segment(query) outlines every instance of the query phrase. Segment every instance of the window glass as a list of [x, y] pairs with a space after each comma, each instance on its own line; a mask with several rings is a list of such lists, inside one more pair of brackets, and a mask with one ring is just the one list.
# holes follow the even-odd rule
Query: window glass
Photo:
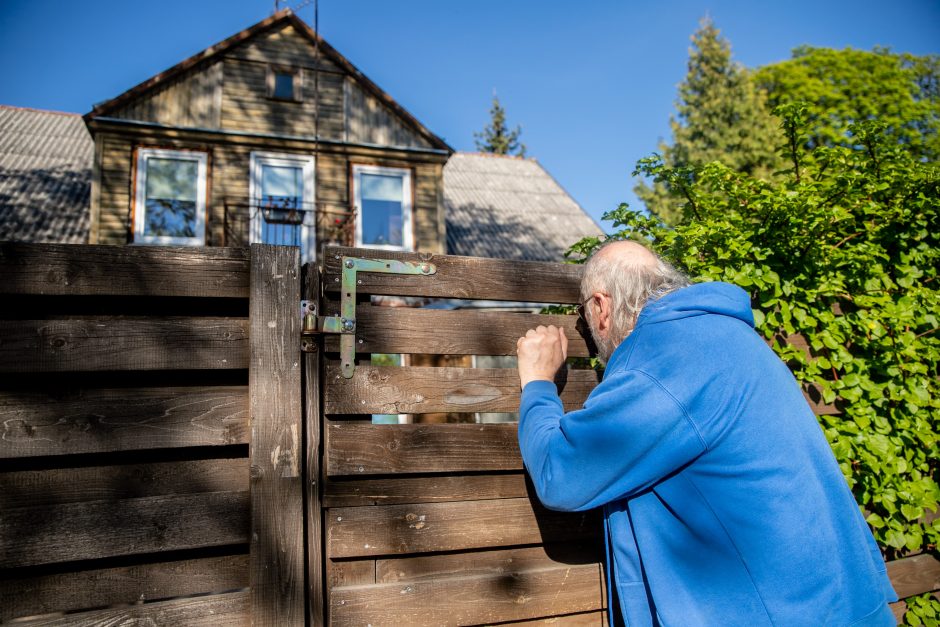
[[297, 208], [302, 207], [303, 197], [303, 167], [262, 164], [261, 202], [266, 206], [281, 208]]
[[404, 246], [403, 236], [404, 192], [403, 176], [397, 175], [362, 173], [360, 176], [361, 198], [362, 245], [381, 245]]
[[290, 73], [279, 72], [275, 72], [274, 79], [274, 88], [273, 97], [280, 99], [285, 99], [290, 100], [294, 99], [294, 75]]
[[195, 237], [197, 215], [198, 161], [189, 160], [151, 157], [146, 160], [146, 179], [144, 236]]
[[300, 246], [302, 262], [314, 261], [315, 257], [315, 239], [316, 235], [314, 161], [313, 155], [259, 152], [251, 152], [249, 192], [250, 242], [278, 245]]

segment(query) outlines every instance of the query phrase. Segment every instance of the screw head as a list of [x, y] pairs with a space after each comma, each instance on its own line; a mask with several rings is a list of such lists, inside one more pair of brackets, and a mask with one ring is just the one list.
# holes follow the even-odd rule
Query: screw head
[[426, 274], [430, 272], [430, 266], [427, 264], [423, 264], [421, 267], [421, 272]]
[[354, 262], [350, 259], [345, 261], [345, 267], [351, 269], [355, 266]]

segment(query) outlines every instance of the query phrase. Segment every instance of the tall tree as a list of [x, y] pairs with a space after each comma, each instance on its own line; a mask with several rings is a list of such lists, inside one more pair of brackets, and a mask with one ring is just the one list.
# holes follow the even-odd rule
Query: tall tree
[[490, 111], [491, 120], [481, 133], [474, 133], [475, 142], [479, 151], [504, 155], [513, 155], [524, 157], [526, 152], [526, 146], [518, 141], [521, 134], [521, 128], [518, 124], [511, 132], [507, 127], [505, 111], [494, 92], [491, 110]]
[[886, 137], [892, 138], [915, 157], [930, 161], [940, 161], [940, 56], [934, 55], [919, 57], [907, 54], [895, 54], [883, 48], [869, 52], [850, 49], [837, 50], [804, 46], [794, 50], [792, 59], [766, 66], [757, 70], [753, 76], [757, 86], [766, 92], [770, 106], [800, 102], [805, 103], [808, 125], [806, 136], [806, 147], [843, 145], [851, 148], [857, 141], [849, 132], [850, 125], [875, 118], [886, 126]]
[[[720, 161], [736, 171], [761, 178], [768, 177], [781, 162], [773, 148], [780, 143], [778, 124], [769, 113], [763, 94], [756, 89], [746, 69], [732, 60], [731, 47], [710, 18], [705, 17], [692, 37], [687, 75], [679, 87], [679, 97], [676, 105], [677, 115], [670, 120], [673, 139], [671, 144], [661, 144], [659, 148], [665, 164], [676, 171], [691, 173], [692, 168], [714, 161]], [[649, 185], [641, 181], [634, 190], [650, 212], [668, 223], [675, 223], [683, 218], [682, 207], [686, 205], [680, 186], [662, 181]]]

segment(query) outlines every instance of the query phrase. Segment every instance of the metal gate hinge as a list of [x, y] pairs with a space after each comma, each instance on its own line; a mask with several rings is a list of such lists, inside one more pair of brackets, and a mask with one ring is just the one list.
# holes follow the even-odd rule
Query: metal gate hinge
[[301, 334], [301, 349], [305, 352], [315, 352], [318, 348], [313, 336], [324, 334], [340, 334], [340, 346], [341, 368], [344, 378], [352, 378], [355, 369], [356, 287], [361, 281], [357, 281], [357, 272], [415, 275], [432, 275], [436, 273], [436, 266], [428, 262], [410, 262], [387, 259], [373, 259], [350, 257], [342, 257], [341, 262], [342, 268], [340, 310], [340, 316], [324, 316], [318, 315], [315, 302], [305, 300], [301, 302], [302, 329]]

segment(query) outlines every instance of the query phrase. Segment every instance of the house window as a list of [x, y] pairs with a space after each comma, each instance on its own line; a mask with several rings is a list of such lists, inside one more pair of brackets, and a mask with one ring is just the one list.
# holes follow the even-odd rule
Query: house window
[[269, 67], [267, 78], [268, 96], [274, 99], [292, 101], [296, 102], [301, 100], [301, 75], [299, 70], [279, 67]]
[[249, 188], [250, 242], [299, 246], [303, 262], [312, 261], [315, 257], [316, 218], [315, 211], [315, 161], [313, 156], [262, 152], [252, 152], [250, 156], [250, 177]]
[[205, 244], [206, 198], [207, 182], [207, 154], [203, 152], [156, 149], [138, 149], [135, 200], [134, 243], [201, 246]]
[[395, 250], [413, 250], [412, 215], [412, 190], [411, 171], [406, 169], [359, 165], [354, 165], [353, 170], [353, 190], [356, 215], [356, 245]]

